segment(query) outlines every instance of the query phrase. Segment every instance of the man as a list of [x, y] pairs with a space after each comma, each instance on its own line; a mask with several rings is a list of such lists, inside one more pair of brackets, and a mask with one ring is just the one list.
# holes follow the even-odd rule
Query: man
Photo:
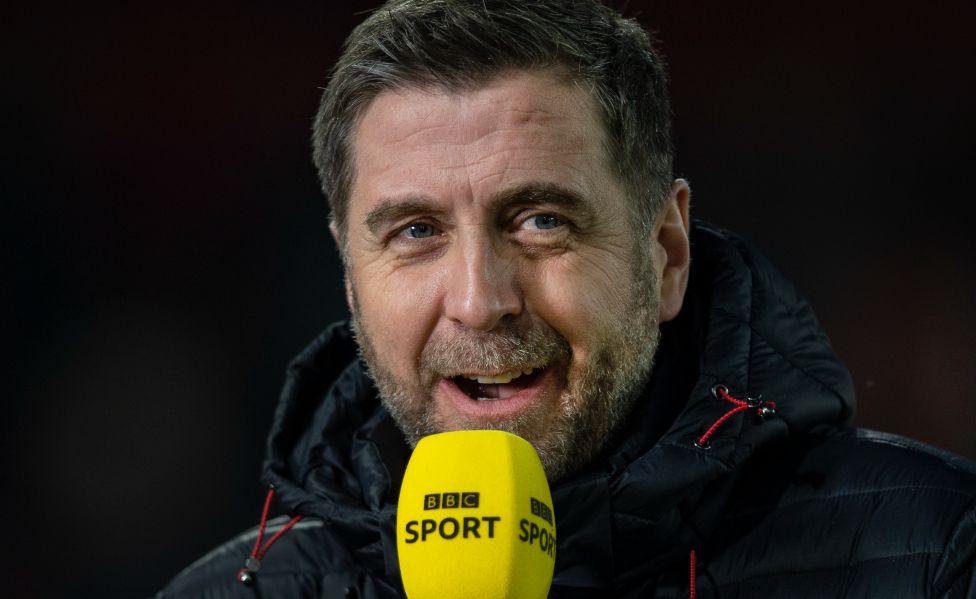
[[962, 460], [902, 438], [846, 428], [855, 403], [849, 374], [835, 357], [806, 302], [754, 249], [732, 234], [689, 219], [689, 184], [674, 179], [664, 70], [643, 29], [596, 2], [393, 0], [353, 31], [320, 106], [314, 133], [315, 159], [332, 213], [331, 230], [342, 252], [352, 323], [331, 326], [292, 363], [268, 443], [264, 478], [287, 516], [262, 525], [212, 552], [178, 576], [160, 596], [381, 597], [402, 595], [393, 531], [397, 491], [412, 444], [435, 431], [497, 427], [519, 434], [536, 446], [552, 486], [560, 536], [551, 596], [975, 597], [976, 469]]

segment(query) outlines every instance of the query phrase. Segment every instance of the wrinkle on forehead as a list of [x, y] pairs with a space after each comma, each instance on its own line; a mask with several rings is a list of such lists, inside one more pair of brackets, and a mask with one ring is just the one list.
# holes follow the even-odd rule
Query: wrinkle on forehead
[[[392, 189], [404, 186], [425, 186], [429, 181], [452, 171], [464, 171], [469, 187], [523, 170], [552, 171], [553, 176], [581, 171], [577, 156], [594, 151], [603, 156], [603, 130], [596, 102], [585, 88], [547, 71], [515, 71], [495, 78], [480, 88], [455, 92], [434, 88], [406, 88], [386, 91], [378, 95], [364, 112], [355, 132], [354, 163], [358, 165], [352, 195], [371, 197], [396, 191], [418, 192], [422, 189]], [[412, 162], [426, 165], [427, 174], [413, 172], [406, 178], [401, 171]], [[360, 176], [364, 170], [369, 173], [369, 179]]]
[[[363, 112], [360, 123], [366, 115], [377, 110], [385, 112], [389, 116], [403, 118], [387, 121], [386, 126], [394, 125], [397, 121], [411, 130], [429, 120], [433, 114], [445, 106], [435, 106], [446, 100], [453, 103], [462, 120], [471, 120], [487, 109], [500, 116], [493, 125], [504, 128], [508, 125], [521, 125], [535, 123], [546, 125], [548, 121], [569, 116], [575, 121], [582, 115], [594, 124], [600, 123], [596, 102], [589, 91], [574, 81], [570, 82], [556, 71], [548, 70], [522, 71], [510, 70], [501, 73], [477, 87], [452, 90], [439, 87], [409, 86], [385, 91], [376, 96]], [[413, 96], [421, 101], [412, 111], [389, 112], [384, 104], [399, 103]], [[534, 92], [511, 96], [505, 93], [512, 88], [533, 87]], [[442, 126], [452, 126], [457, 123], [443, 123]], [[419, 130], [406, 135], [416, 134]], [[565, 94], [567, 90], [574, 93]]]
[[[447, 127], [454, 132], [454, 143], [468, 144], [493, 130], [502, 130], [528, 124], [547, 127], [554, 121], [565, 119], [584, 127], [601, 124], [595, 100], [582, 86], [569, 83], [545, 71], [539, 72], [509, 72], [493, 79], [480, 88], [458, 91], [435, 88], [409, 87], [384, 91], [375, 97], [363, 112], [357, 125], [358, 137], [380, 137], [388, 143], [401, 143], [415, 136], [431, 135]], [[452, 120], [438, 117], [447, 113], [458, 118]], [[509, 92], [523, 88], [526, 93], [514, 94]], [[482, 123], [482, 127], [472, 127], [472, 123]], [[492, 116], [482, 122], [480, 116]]]

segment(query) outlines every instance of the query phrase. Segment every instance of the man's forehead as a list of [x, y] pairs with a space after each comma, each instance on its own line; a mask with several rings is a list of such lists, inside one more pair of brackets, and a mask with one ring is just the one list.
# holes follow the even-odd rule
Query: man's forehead
[[471, 122], [493, 114], [498, 122], [513, 122], [534, 121], [545, 123], [568, 117], [595, 125], [598, 120], [591, 93], [558, 71], [550, 70], [509, 70], [495, 76], [478, 85], [471, 85], [458, 89], [448, 89], [439, 85], [408, 85], [382, 91], [368, 104], [357, 124], [359, 129], [372, 124], [382, 124], [383, 132], [392, 133], [391, 129], [411, 129], [426, 123], [436, 123], [449, 113]]
[[[559, 180], [577, 173], [596, 152], [602, 155], [603, 132], [595, 103], [588, 92], [577, 85], [551, 73], [538, 71], [516, 71], [495, 78], [484, 85], [470, 90], [450, 91], [439, 88], [408, 88], [386, 91], [378, 95], [364, 112], [353, 137], [354, 179], [352, 196], [375, 198], [379, 195], [420, 195], [446, 177], [449, 171], [463, 171], [466, 176], [485, 177], [502, 176], [517, 179], [523, 174], [531, 179], [552, 177]], [[571, 186], [573, 182], [562, 180], [563, 184]]]

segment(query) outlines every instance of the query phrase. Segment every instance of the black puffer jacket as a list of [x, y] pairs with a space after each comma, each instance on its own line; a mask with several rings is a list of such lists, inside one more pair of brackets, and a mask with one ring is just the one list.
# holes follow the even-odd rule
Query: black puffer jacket
[[[755, 250], [733, 235], [696, 222], [692, 232], [693, 272], [686, 305], [675, 322], [665, 324], [654, 375], [628, 427], [587, 470], [552, 489], [560, 541], [551, 597], [687, 597], [693, 580], [699, 597], [976, 597], [976, 467], [958, 457], [897, 436], [847, 428], [854, 401], [850, 375], [834, 356], [807, 303]], [[394, 535], [396, 495], [409, 452], [362, 368], [348, 329], [340, 323], [329, 328], [292, 362], [269, 439], [263, 481], [275, 488], [282, 511], [306, 516], [270, 548], [250, 589], [234, 579], [254, 544], [257, 531], [247, 532], [205, 556], [174, 579], [158, 597], [384, 597], [401, 595]], [[710, 391], [716, 385], [727, 385], [731, 398], [760, 397], [775, 404], [775, 417], [762, 421], [748, 404], [714, 427], [728, 411], [740, 407]], [[266, 535], [279, 531], [287, 516], [270, 521]], [[711, 429], [703, 448], [695, 445]]]

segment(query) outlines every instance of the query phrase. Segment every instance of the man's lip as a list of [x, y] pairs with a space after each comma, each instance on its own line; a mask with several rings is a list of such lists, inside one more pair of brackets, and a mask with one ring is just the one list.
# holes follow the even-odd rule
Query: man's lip
[[535, 374], [533, 382], [529, 385], [507, 398], [480, 401], [473, 399], [460, 389], [451, 378], [441, 378], [434, 393], [441, 395], [455, 411], [467, 417], [487, 419], [505, 419], [516, 415], [537, 401], [539, 396], [546, 387], [551, 386], [555, 383], [555, 368], [547, 367]]

